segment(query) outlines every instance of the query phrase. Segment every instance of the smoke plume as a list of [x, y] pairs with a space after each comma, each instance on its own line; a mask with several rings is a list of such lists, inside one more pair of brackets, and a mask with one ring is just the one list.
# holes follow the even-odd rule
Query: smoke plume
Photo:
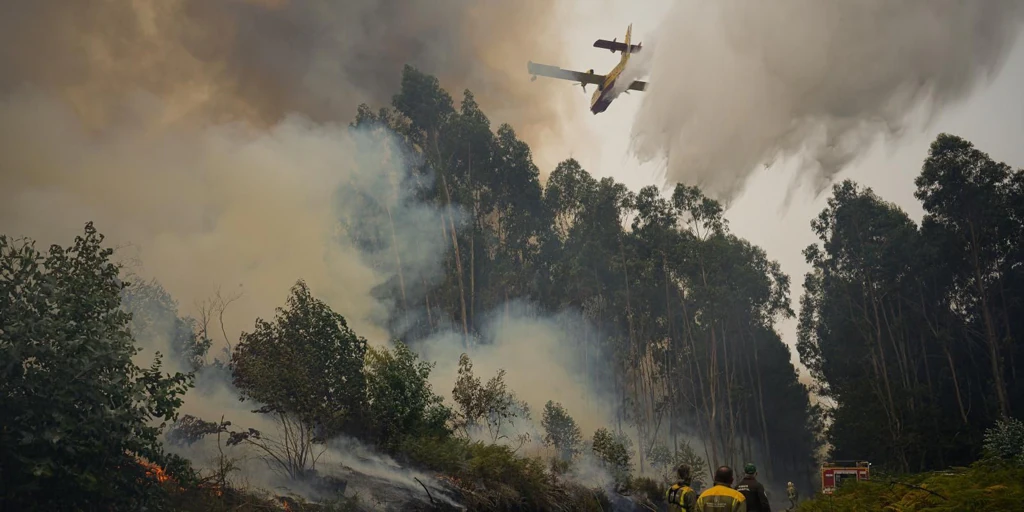
[[[165, 100], [159, 122], [243, 121], [266, 128], [295, 112], [317, 121], [351, 121], [357, 104], [387, 105], [398, 87], [402, 66], [407, 63], [436, 76], [458, 101], [464, 88], [470, 88], [483, 108], [497, 122], [509, 122], [542, 154], [551, 154], [566, 133], [564, 122], [572, 122], [571, 112], [563, 110], [570, 91], [550, 83], [531, 83], [525, 69], [526, 61], [561, 58], [560, 12], [554, 3], [540, 0], [517, 2], [480, 2], [469, 0], [353, 1], [307, 0], [185, 0], [77, 1], [42, 0], [10, 2], [0, 20], [0, 95], [26, 86], [59, 93], [93, 129], [116, 124], [124, 111], [124, 95], [141, 90]], [[554, 167], [553, 158], [540, 167]]]
[[[349, 240], [344, 228], [386, 232], [384, 254], [395, 248], [402, 256], [402, 271], [411, 291], [441, 273], [446, 244], [436, 234], [441, 212], [410, 198], [409, 162], [385, 134], [347, 128], [359, 103], [384, 106], [398, 87], [403, 63], [436, 75], [456, 97], [467, 86], [495, 122], [509, 121], [528, 142], [543, 141], [558, 149], [562, 98], [572, 92], [553, 83], [529, 82], [524, 63], [531, 59], [558, 60], [557, 13], [551, 2], [384, 1], [156, 0], [56, 2], [14, 2], [0, 19], [0, 233], [34, 238], [43, 247], [51, 243], [67, 245], [91, 219], [120, 257], [137, 256], [133, 271], [142, 282], [154, 277], [178, 305], [140, 303], [139, 319], [151, 316], [148, 330], [138, 329], [141, 365], [162, 351], [166, 371], [188, 370], [175, 354], [175, 316], [213, 314], [210, 333], [216, 342], [208, 357], [224, 359], [222, 351], [259, 317], [270, 319], [299, 278], [373, 344], [387, 344], [386, 321], [396, 308], [373, 291], [395, 274]], [[566, 367], [565, 332], [548, 320], [518, 314], [510, 323], [493, 327], [494, 347], [472, 355], [483, 376], [505, 366], [511, 387], [529, 398], [538, 415], [545, 399], [563, 402], [591, 433], [605, 411]], [[226, 381], [214, 379], [188, 392], [180, 413], [274, 432], [274, 422], [251, 411]], [[430, 345], [434, 357], [446, 358], [434, 376], [447, 384], [435, 391], [449, 398], [462, 338], [439, 335]], [[360, 195], [384, 201], [392, 221], [385, 227], [361, 210]], [[187, 454], [200, 465], [217, 452], [215, 440], [205, 439]], [[378, 473], [409, 487], [414, 480], [387, 464]], [[269, 482], [253, 460], [244, 477]], [[543, 367], [551, 386], [545, 391], [531, 375]], [[337, 464], [357, 465], [338, 454]]]
[[[535, 0], [514, 3], [456, 0], [393, 2], [362, 0], [349, 2], [268, 0], [126, 0], [12, 2], [0, 19], [0, 233], [31, 236], [42, 243], [67, 242], [89, 219], [116, 244], [137, 246], [147, 276], [158, 278], [187, 311], [222, 286], [227, 296], [243, 295], [226, 312], [231, 337], [284, 302], [288, 288], [299, 276], [353, 322], [358, 331], [372, 338], [366, 319], [380, 317], [387, 306], [363, 299], [385, 278], [361, 263], [355, 250], [333, 243], [337, 217], [334, 190], [356, 175], [400, 205], [404, 200], [374, 175], [405, 165], [398, 161], [374, 165], [377, 150], [343, 133], [360, 102], [386, 106], [397, 89], [405, 62], [437, 75], [458, 101], [462, 87], [469, 87], [494, 121], [511, 121], [522, 136], [558, 146], [560, 96], [570, 93], [551, 84], [529, 82], [524, 63], [531, 58], [556, 58], [558, 13], [552, 3]], [[420, 249], [409, 256], [435, 257], [443, 252], [415, 233], [433, 217], [402, 208], [404, 232], [396, 238]]]
[[1024, 22], [1024, 3], [1014, 0], [967, 2], [955, 0], [863, 0], [847, 2], [808, 0], [749, 2], [729, 1], [676, 1], [662, 24], [652, 59], [650, 82], [633, 129], [634, 149], [641, 160], [667, 159], [667, 181], [699, 185], [709, 194], [728, 202], [740, 192], [746, 179], [759, 167], [786, 158], [798, 158], [804, 175], [810, 175], [818, 191], [880, 136], [899, 137], [918, 108], [930, 116], [963, 98], [999, 71]]
[[[593, 346], [588, 350], [584, 333], [587, 321], [579, 315], [568, 311], [549, 317], [540, 316], [533, 308], [522, 302], [514, 301], [487, 315], [481, 334], [487, 342], [471, 348], [468, 354], [473, 362], [473, 373], [484, 382], [495, 376], [499, 370], [506, 370], [505, 381], [510, 389], [529, 406], [532, 422], [522, 422], [516, 429], [529, 433], [538, 446], [543, 435], [540, 426], [543, 409], [548, 399], [560, 403], [579, 425], [586, 438], [596, 430], [614, 422], [614, 395], [597, 387], [594, 367], [604, 367], [604, 362]], [[463, 351], [460, 333], [450, 332], [440, 334], [424, 341], [421, 350], [424, 358], [437, 364], [430, 380], [436, 392], [449, 395], [456, 382], [459, 357]]]

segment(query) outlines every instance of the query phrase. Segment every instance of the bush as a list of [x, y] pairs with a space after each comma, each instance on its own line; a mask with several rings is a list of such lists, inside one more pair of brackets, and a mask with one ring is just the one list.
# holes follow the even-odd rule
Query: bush
[[71, 248], [52, 247], [44, 257], [31, 242], [17, 244], [0, 234], [0, 362], [0, 448], [0, 501], [11, 509], [91, 509], [99, 507], [136, 511], [167, 496], [138, 460], [143, 457], [184, 481], [193, 477], [184, 459], [164, 454], [159, 439], [164, 423], [173, 420], [192, 376], [161, 374], [159, 353], [150, 368], [140, 368], [131, 360], [139, 351], [129, 330], [130, 315], [121, 309], [121, 291], [129, 285], [119, 280], [119, 268], [108, 260], [114, 250], [100, 246], [103, 238], [90, 222]]
[[690, 466], [693, 483], [698, 484], [705, 484], [705, 477], [709, 472], [705, 462], [687, 442], [683, 441], [677, 448], [673, 455], [665, 445], [656, 445], [647, 451], [648, 460], [652, 468], [658, 470], [662, 475], [663, 480], [667, 483], [671, 483], [677, 480], [676, 468], [681, 465]]
[[844, 483], [832, 497], [821, 495], [812, 500], [801, 503], [797, 510], [801, 512], [856, 512], [870, 510], [898, 510], [902, 512], [960, 512], [973, 511], [1018, 510], [1024, 501], [1024, 468], [1016, 467], [1003, 463], [979, 462], [970, 467], [910, 476], [898, 479], [892, 478], [879, 478], [869, 481]]
[[987, 457], [1011, 462], [1024, 468], [1024, 422], [1012, 418], [1005, 421], [999, 420], [994, 427], [986, 430], [984, 441], [984, 452]]
[[553, 478], [546, 472], [543, 460], [536, 458], [518, 457], [508, 446], [479, 443], [473, 443], [470, 447], [471, 456], [468, 471], [464, 478], [484, 487], [486, 491], [475, 496], [481, 499], [466, 504], [470, 509], [503, 510], [552, 510], [562, 503], [566, 496], [563, 489], [558, 488]]
[[444, 406], [441, 397], [434, 394], [428, 381], [433, 364], [419, 360], [403, 342], [396, 341], [394, 351], [370, 347], [366, 355], [366, 372], [368, 412], [371, 425], [369, 429], [370, 435], [375, 444], [386, 451], [393, 453], [405, 437], [420, 437], [429, 436], [442, 438], [452, 434], [446, 425], [452, 416], [451, 410]]
[[549, 400], [545, 405], [542, 415], [542, 426], [545, 431], [544, 444], [555, 448], [561, 460], [571, 460], [578, 454], [583, 440], [580, 428], [561, 404]]
[[592, 442], [592, 449], [594, 453], [613, 477], [618, 487], [622, 488], [626, 486], [632, 473], [633, 465], [630, 454], [632, 447], [632, 443], [628, 436], [621, 434], [614, 434], [604, 427], [595, 431]]
[[397, 451], [409, 462], [416, 466], [454, 475], [464, 472], [471, 457], [469, 440], [451, 436], [437, 437], [428, 436], [416, 438], [409, 437], [402, 440]]
[[648, 477], [637, 477], [630, 480], [629, 485], [629, 492], [633, 497], [642, 501], [645, 499], [655, 503], [660, 503], [664, 501], [664, 494], [667, 488], [662, 483]]

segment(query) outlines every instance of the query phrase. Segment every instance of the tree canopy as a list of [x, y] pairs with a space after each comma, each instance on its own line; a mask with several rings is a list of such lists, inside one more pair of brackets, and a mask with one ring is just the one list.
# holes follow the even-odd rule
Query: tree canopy
[[959, 137], [943, 134], [934, 141], [915, 184], [926, 215], [918, 227], [903, 210], [848, 180], [834, 186], [827, 206], [811, 224], [820, 241], [804, 252], [813, 269], [805, 278], [798, 344], [801, 359], [821, 386], [820, 392], [836, 402], [828, 435], [838, 458], [865, 459], [896, 471], [918, 471], [968, 463], [978, 456], [985, 431], [998, 420], [1024, 413], [1024, 385], [1016, 368], [1020, 359], [1024, 298], [1020, 209], [1024, 201], [1024, 172], [997, 162]]
[[181, 476], [187, 476], [184, 460], [165, 454], [160, 438], [165, 422], [174, 421], [183, 394], [191, 384], [191, 374], [162, 375], [159, 354], [155, 354], [150, 367], [139, 367], [131, 359], [139, 352], [130, 330], [131, 315], [121, 308], [121, 292], [130, 286], [119, 278], [119, 267], [108, 260], [113, 251], [102, 246], [103, 238], [89, 222], [72, 247], [51, 246], [47, 253], [39, 252], [33, 242], [0, 235], [0, 482], [0, 497], [7, 508], [34, 509], [142, 508], [160, 492], [153, 480], [145, 477], [146, 471], [139, 458], [159, 465]]
[[[249, 443], [290, 478], [309, 478], [328, 439], [341, 435], [356, 437], [400, 459], [458, 476], [477, 508], [540, 509], [576, 496], [581, 510], [601, 508], [588, 493], [549, 478], [542, 463], [516, 454], [529, 437], [521, 422], [538, 418], [548, 444], [568, 463], [581, 454], [597, 457], [622, 486], [630, 484], [631, 472], [668, 474], [676, 463], [692, 465], [695, 479], [709, 481], [712, 467], [756, 461], [762, 480], [816, 490], [818, 453], [827, 440], [834, 458], [865, 459], [894, 471], [924, 470], [971, 462], [984, 450], [1011, 456], [1024, 404], [1024, 381], [1018, 373], [1024, 320], [1024, 172], [995, 161], [963, 139], [943, 133], [934, 141], [915, 185], [926, 215], [919, 225], [899, 208], [849, 180], [835, 185], [826, 207], [810, 224], [819, 241], [804, 250], [808, 264], [798, 318], [798, 352], [814, 383], [803, 384], [777, 329], [779, 321], [797, 316], [790, 305], [790, 279], [764, 251], [731, 232], [721, 204], [688, 185], [634, 191], [610, 178], [595, 179], [572, 157], [559, 163], [543, 183], [528, 146], [508, 124], [494, 127], [468, 90], [457, 103], [436, 78], [407, 66], [391, 106], [360, 106], [351, 127], [409, 163], [374, 176], [374, 187], [350, 183], [338, 195], [355, 213], [343, 221], [344, 232], [375, 268], [393, 277], [373, 291], [382, 303], [392, 305], [383, 325], [395, 341], [393, 348], [373, 348], [299, 278], [272, 320], [259, 319], [237, 341], [226, 339], [230, 363], [207, 365], [209, 309], [200, 311], [200, 322], [180, 315], [174, 300], [155, 280], [128, 288], [91, 223], [72, 248], [53, 247], [44, 255], [31, 244], [0, 236], [0, 462], [4, 489], [17, 489], [22, 499], [141, 505], [152, 489], [139, 483], [140, 457], [187, 476], [185, 465], [160, 451], [161, 423], [173, 420], [191, 375], [162, 375], [158, 359], [149, 369], [134, 365], [135, 337], [164, 333], [175, 364], [191, 371], [229, 371], [238, 395], [278, 423], [277, 435], [189, 417], [173, 437], [189, 444], [203, 435], [229, 433], [229, 444]], [[606, 400], [614, 419], [587, 439], [561, 403], [548, 401], [539, 419], [505, 382], [505, 372], [476, 377], [471, 358], [480, 345], [492, 343], [494, 320], [510, 319], [515, 301], [526, 302], [573, 334], [561, 342], [583, 373], [582, 384]], [[453, 332], [464, 348], [450, 408], [428, 384], [433, 365], [415, 355], [423, 340]], [[404, 207], [431, 213], [428, 237], [443, 244], [436, 272], [423, 272], [416, 243], [397, 243]], [[1005, 432], [986, 438], [985, 429], [998, 423]], [[485, 431], [487, 443], [470, 440]], [[812, 402], [812, 391], [829, 405]]]

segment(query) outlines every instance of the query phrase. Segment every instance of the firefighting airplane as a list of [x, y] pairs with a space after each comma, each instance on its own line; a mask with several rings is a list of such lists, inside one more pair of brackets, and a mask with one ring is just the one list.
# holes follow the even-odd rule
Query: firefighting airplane
[[[535, 81], [538, 75], [579, 82], [585, 93], [587, 84], [596, 84], [598, 89], [593, 95], [591, 102], [591, 110], [594, 115], [605, 111], [617, 94], [613, 94], [613, 89], [616, 81], [624, 69], [631, 54], [641, 51], [642, 43], [634, 45], [630, 44], [632, 24], [627, 29], [624, 43], [617, 42], [617, 37], [611, 41], [600, 39], [594, 43], [594, 47], [608, 49], [613, 53], [617, 51], [622, 53], [621, 59], [614, 69], [606, 75], [595, 74], [592, 68], [586, 73], [568, 70], [553, 66], [528, 62], [528, 71], [532, 76], [531, 81]], [[641, 81], [633, 81], [626, 90], [644, 91], [648, 83]]]

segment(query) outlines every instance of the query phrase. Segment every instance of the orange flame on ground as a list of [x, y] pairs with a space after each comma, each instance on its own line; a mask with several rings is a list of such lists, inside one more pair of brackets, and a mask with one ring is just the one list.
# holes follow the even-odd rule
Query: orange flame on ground
[[[177, 483], [161, 466], [136, 456], [136, 462], [144, 468], [146, 476], [162, 484], [168, 482]], [[206, 482], [198, 484], [200, 488], [208, 490], [218, 497], [224, 496], [224, 490], [220, 484]], [[176, 489], [180, 492], [184, 491], [184, 488], [179, 485]], [[288, 510], [287, 504], [285, 504], [285, 509]]]
[[[152, 462], [150, 462], [140, 457], [136, 456], [136, 462], [145, 469], [146, 476], [162, 484], [169, 482], [176, 484], [177, 482], [160, 466]], [[184, 488], [179, 485], [175, 485], [178, 492], [183, 492]]]
[[155, 479], [159, 482], [162, 483], [170, 480], [170, 476], [160, 466], [142, 459], [138, 459], [138, 461], [146, 470], [147, 477], [148, 476]]

